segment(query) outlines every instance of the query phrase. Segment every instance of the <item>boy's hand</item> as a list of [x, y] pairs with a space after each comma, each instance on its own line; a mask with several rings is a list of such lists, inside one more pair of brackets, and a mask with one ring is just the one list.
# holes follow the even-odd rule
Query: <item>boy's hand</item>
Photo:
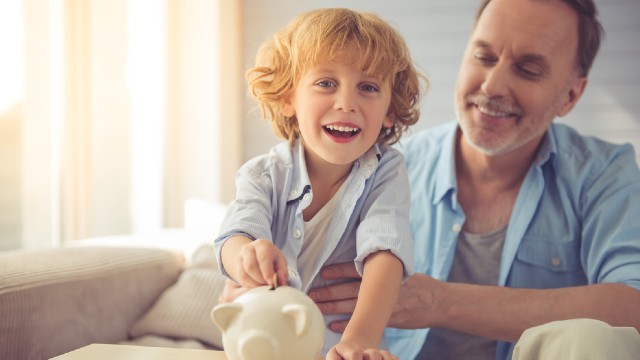
[[225, 283], [225, 286], [223, 290], [218, 299], [218, 303], [225, 303], [232, 302], [238, 297], [246, 292], [251, 289], [242, 286], [237, 283], [233, 280], [227, 279]]
[[275, 245], [269, 241], [264, 239], [257, 239], [247, 244], [243, 245], [235, 260], [235, 279], [240, 285], [250, 288], [265, 285], [273, 285], [274, 274], [277, 274], [278, 285], [283, 285], [287, 284], [288, 278], [287, 266], [285, 258], [281, 251]]
[[341, 341], [329, 351], [326, 357], [326, 360], [344, 360], [342, 359], [351, 360], [398, 360], [397, 356], [390, 354], [387, 350], [369, 349], [363, 349], [355, 343], [347, 341]]

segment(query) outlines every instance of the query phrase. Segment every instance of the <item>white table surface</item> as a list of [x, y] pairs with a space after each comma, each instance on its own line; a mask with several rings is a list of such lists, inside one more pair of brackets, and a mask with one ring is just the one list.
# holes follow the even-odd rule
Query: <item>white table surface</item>
[[52, 359], [59, 360], [112, 360], [116, 359], [121, 360], [140, 360], [144, 359], [163, 360], [227, 360], [223, 351], [192, 349], [167, 348], [126, 345], [102, 344], [91, 344], [56, 357]]

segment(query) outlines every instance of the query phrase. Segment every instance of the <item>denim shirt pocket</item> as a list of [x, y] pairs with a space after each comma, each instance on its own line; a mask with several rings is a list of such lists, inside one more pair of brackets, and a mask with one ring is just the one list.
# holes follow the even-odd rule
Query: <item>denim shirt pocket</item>
[[506, 285], [515, 287], [538, 288], [552, 288], [582, 285], [586, 284], [587, 280], [580, 261], [580, 247], [578, 242], [562, 240], [552, 241], [547, 238], [533, 237], [525, 237], [520, 245]]

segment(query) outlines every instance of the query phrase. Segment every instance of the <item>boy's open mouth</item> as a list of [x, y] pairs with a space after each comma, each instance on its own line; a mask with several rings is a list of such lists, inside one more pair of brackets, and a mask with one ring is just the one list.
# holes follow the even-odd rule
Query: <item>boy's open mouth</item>
[[325, 125], [323, 128], [325, 132], [332, 136], [339, 138], [349, 138], [354, 136], [358, 134], [361, 130], [361, 129], [353, 127], [347, 126]]

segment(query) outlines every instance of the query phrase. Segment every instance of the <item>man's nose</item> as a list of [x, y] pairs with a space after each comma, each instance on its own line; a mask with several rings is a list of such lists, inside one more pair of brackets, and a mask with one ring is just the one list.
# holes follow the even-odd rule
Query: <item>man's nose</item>
[[502, 62], [499, 62], [485, 72], [485, 76], [481, 88], [485, 95], [492, 97], [499, 97], [506, 96], [509, 88], [510, 69], [508, 65]]

